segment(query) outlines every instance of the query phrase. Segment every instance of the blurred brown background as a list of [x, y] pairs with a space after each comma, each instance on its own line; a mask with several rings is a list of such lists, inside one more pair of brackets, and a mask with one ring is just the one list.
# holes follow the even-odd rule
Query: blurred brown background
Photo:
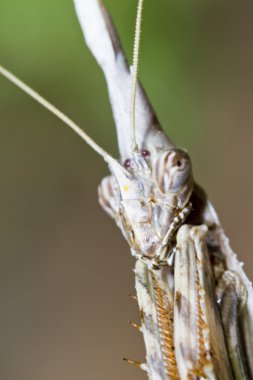
[[[126, 324], [128, 319], [138, 322], [137, 306], [127, 296], [134, 291], [133, 260], [130, 256], [128, 247], [112, 221], [103, 213], [97, 202], [97, 185], [108, 170], [101, 159], [64, 125], [4, 79], [0, 77], [0, 190], [0, 378], [4, 380], [30, 380], [145, 379], [145, 375], [123, 363], [122, 356], [143, 360], [144, 352], [141, 337]], [[245, 263], [247, 274], [253, 279], [251, 247], [252, 243], [253, 183], [252, 175], [253, 107], [253, 28], [252, 19], [253, 3], [244, 1], [218, 1], [214, 0], [168, 1], [157, 0], [145, 3], [140, 76], [165, 129], [178, 145], [187, 148], [193, 158], [195, 178], [204, 186], [216, 207], [233, 247]], [[85, 130], [110, 152], [117, 154], [114, 126], [103, 76], [84, 43], [71, 0], [0, 0], [0, 62], [11, 70], [82, 125]], [[131, 56], [136, 8], [136, 1], [107, 0], [107, 4], [112, 13], [129, 57]]]

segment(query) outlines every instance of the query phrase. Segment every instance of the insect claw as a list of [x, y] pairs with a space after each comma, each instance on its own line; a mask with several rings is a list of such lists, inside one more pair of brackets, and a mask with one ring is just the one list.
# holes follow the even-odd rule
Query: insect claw
[[146, 363], [142, 363], [137, 361], [126, 358], [123, 358], [124, 361], [129, 364], [133, 365], [138, 368], [145, 371], [146, 372], [148, 372], [148, 365]]
[[128, 324], [133, 327], [139, 331], [141, 331], [141, 325], [134, 323], [130, 321], [128, 321]]

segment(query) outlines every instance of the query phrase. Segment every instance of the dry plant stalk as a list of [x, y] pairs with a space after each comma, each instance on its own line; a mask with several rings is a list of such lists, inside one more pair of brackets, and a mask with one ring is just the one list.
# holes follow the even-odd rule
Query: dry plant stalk
[[245, 379], [253, 379], [253, 299], [252, 286], [230, 246], [214, 209], [203, 190], [193, 181], [192, 166], [189, 155], [183, 150], [177, 148], [163, 132], [156, 116], [137, 78], [141, 19], [143, 0], [139, 0], [137, 18], [133, 68], [129, 68], [118, 37], [110, 17], [101, 0], [74, 0], [77, 13], [87, 44], [104, 72], [107, 83], [117, 131], [120, 159], [116, 160], [101, 148], [71, 120], [8, 71], [0, 66], [1, 73], [59, 117], [105, 159], [112, 174], [103, 180], [99, 188], [99, 200], [103, 208], [116, 222], [130, 246], [132, 255], [136, 257], [135, 273], [137, 298], [141, 317], [141, 325], [132, 324], [142, 331], [146, 349], [146, 364], [126, 359], [147, 372], [150, 380]]

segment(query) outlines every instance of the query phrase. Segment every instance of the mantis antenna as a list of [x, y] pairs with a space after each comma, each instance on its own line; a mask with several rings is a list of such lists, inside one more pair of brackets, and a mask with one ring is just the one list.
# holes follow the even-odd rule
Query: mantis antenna
[[75, 132], [92, 148], [101, 156], [103, 157], [106, 162], [108, 162], [114, 159], [103, 149], [88, 135], [73, 121], [67, 116], [53, 105], [45, 99], [35, 91], [9, 71], [0, 65], [0, 73], [14, 84], [47, 109], [71, 128]]
[[136, 140], [136, 132], [135, 134], [136, 126], [135, 128], [136, 120], [136, 97], [137, 93], [138, 75], [139, 58], [140, 50], [140, 46], [141, 24], [142, 20], [143, 2], [145, 0], [139, 0], [138, 5], [136, 22], [135, 35], [134, 44], [133, 61], [133, 65], [131, 69], [132, 73], [132, 85], [131, 90], [130, 113], [130, 124], [131, 134], [132, 152], [138, 152], [138, 146]]

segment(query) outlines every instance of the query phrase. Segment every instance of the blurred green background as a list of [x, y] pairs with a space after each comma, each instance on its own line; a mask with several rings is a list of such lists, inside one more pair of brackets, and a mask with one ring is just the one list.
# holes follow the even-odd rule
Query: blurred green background
[[[128, 319], [138, 321], [137, 307], [127, 296], [134, 291], [133, 261], [126, 244], [112, 221], [103, 213], [97, 202], [97, 185], [108, 170], [101, 159], [65, 126], [3, 78], [0, 78], [0, 189], [0, 329], [1, 333], [0, 354], [0, 378], [4, 380], [22, 380], [145, 379], [145, 375], [123, 363], [121, 358], [125, 356], [143, 361], [144, 353], [142, 339], [127, 324]], [[140, 76], [164, 128], [179, 146], [187, 148], [193, 158], [195, 179], [204, 186], [216, 207], [233, 247], [245, 263], [246, 272], [253, 279], [251, 244], [253, 203], [252, 156], [253, 45], [252, 2], [216, 0], [166, 1], [145, 2]], [[0, 63], [11, 70], [75, 120], [106, 149], [116, 155], [117, 151], [114, 126], [103, 75], [84, 43], [71, 0], [0, 0]], [[129, 59], [131, 59], [136, 7], [136, 1], [107, 0], [106, 4], [111, 11]]]

